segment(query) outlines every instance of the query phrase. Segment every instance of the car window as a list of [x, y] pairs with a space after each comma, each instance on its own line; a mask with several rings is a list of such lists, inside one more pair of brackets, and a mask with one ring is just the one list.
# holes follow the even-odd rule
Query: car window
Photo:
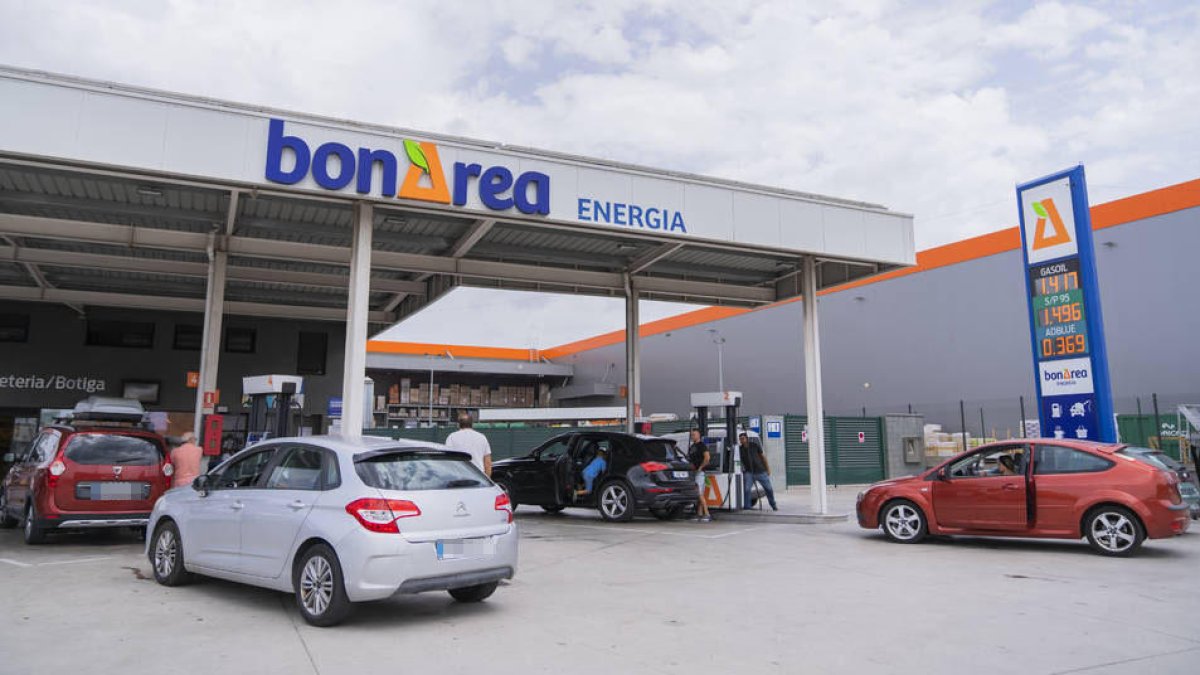
[[1172, 471], [1176, 471], [1183, 467], [1173, 459], [1160, 451], [1146, 448], [1134, 447], [1128, 447], [1119, 451], [1118, 454], [1126, 455], [1156, 468]]
[[46, 430], [41, 435], [31, 446], [30, 452], [27, 461], [33, 463], [41, 465], [50, 462], [55, 455], [61, 439], [61, 432], [54, 430]]
[[675, 461], [688, 461], [678, 447], [673, 441], [661, 440], [653, 440], [642, 443], [646, 450], [647, 458], [651, 460], [672, 462]]
[[1045, 445], [1039, 445], [1037, 452], [1037, 457], [1034, 468], [1034, 474], [1041, 475], [1083, 473], [1098, 472], [1106, 470], [1114, 465], [1112, 461], [1089, 453], [1061, 446]]
[[593, 459], [601, 449], [607, 452], [607, 458], [613, 458], [613, 444], [609, 438], [601, 436], [581, 436], [574, 449], [573, 455], [577, 463], [581, 463], [585, 465]]
[[995, 447], [961, 458], [950, 465], [950, 477], [958, 478], [991, 477], [1009, 475], [1021, 475], [1025, 474], [1026, 458], [1025, 447], [1021, 445]]
[[320, 490], [322, 484], [323, 452], [317, 448], [305, 446], [293, 446], [286, 449], [284, 457], [272, 468], [265, 487], [273, 489], [313, 490]]
[[385, 490], [414, 491], [480, 487], [490, 485], [490, 480], [468, 459], [458, 453], [433, 452], [373, 453], [368, 457], [355, 459], [355, 471], [367, 486]]
[[246, 488], [256, 486], [277, 448], [272, 448], [261, 450], [236, 460], [222, 468], [214, 483], [217, 489]]
[[552, 461], [566, 454], [570, 443], [571, 437], [567, 436], [552, 441], [538, 449], [536, 452], [539, 459], [545, 461], [547, 460]]
[[161, 448], [146, 438], [116, 434], [85, 433], [72, 436], [68, 442], [64, 453], [66, 458], [78, 464], [89, 465], [151, 466], [162, 462]]

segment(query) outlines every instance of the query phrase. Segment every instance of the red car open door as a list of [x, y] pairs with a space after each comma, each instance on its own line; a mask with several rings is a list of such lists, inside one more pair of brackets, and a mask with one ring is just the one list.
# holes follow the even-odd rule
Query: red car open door
[[948, 465], [933, 483], [933, 502], [935, 515], [939, 524], [946, 527], [974, 530], [1023, 530], [1029, 527], [1027, 496], [1028, 486], [1026, 471], [1028, 452], [1023, 443], [1009, 446], [996, 446], [964, 456]]

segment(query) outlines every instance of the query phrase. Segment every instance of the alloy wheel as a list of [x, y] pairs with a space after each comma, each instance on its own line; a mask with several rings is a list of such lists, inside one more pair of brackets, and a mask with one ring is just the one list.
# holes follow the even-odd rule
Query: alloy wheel
[[178, 542], [173, 531], [165, 527], [160, 533], [155, 543], [154, 556], [155, 570], [161, 578], [169, 577], [174, 570], [178, 555]]
[[885, 517], [885, 524], [890, 534], [898, 540], [911, 540], [919, 534], [921, 526], [921, 516], [914, 508], [906, 504], [900, 504], [889, 509]]
[[629, 496], [627, 490], [621, 484], [611, 484], [604, 489], [601, 498], [601, 508], [605, 515], [612, 519], [619, 519], [625, 514], [629, 507]]
[[1105, 550], [1112, 553], [1122, 553], [1134, 546], [1137, 540], [1137, 530], [1135, 525], [1124, 515], [1118, 512], [1106, 511], [1097, 515], [1092, 521], [1091, 532], [1096, 543]]
[[319, 554], [310, 558], [306, 563], [301, 574], [300, 584], [301, 588], [301, 600], [306, 610], [315, 617], [324, 613], [332, 601], [334, 588], [333, 575], [332, 569], [328, 561]]

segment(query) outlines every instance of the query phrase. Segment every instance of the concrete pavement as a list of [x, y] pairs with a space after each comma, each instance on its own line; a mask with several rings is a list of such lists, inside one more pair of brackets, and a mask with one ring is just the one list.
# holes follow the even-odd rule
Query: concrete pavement
[[139, 544], [126, 535], [72, 537], [41, 547], [25, 547], [16, 531], [0, 532], [0, 672], [302, 673], [832, 673], [1194, 673], [1200, 663], [1196, 572], [1200, 567], [1200, 533], [1147, 544], [1141, 556], [1126, 561], [1098, 557], [1082, 542], [958, 539], [911, 546], [893, 544], [851, 522], [828, 525], [778, 525], [729, 521], [604, 523], [590, 512], [570, 511], [556, 516], [521, 507], [522, 559], [518, 576], [482, 605], [458, 605], [442, 592], [365, 605], [342, 627], [320, 630], [302, 624], [288, 596], [210, 579], [172, 590], [153, 583]]

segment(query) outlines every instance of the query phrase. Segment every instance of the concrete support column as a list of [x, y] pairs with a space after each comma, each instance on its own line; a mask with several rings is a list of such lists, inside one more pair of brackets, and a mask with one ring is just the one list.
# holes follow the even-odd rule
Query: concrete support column
[[810, 477], [811, 507], [816, 514], [827, 514], [828, 510], [824, 445], [824, 421], [817, 291], [816, 261], [811, 255], [803, 260], [803, 333], [805, 368]]
[[344, 364], [343, 372], [341, 434], [346, 439], [361, 439], [365, 406], [373, 403], [365, 401], [364, 387], [366, 359], [373, 225], [373, 206], [368, 203], [357, 203], [354, 211], [352, 254], [350, 266]]
[[209, 258], [201, 350], [199, 378], [197, 385], [193, 431], [199, 440], [201, 433], [203, 415], [214, 412], [213, 406], [205, 407], [204, 393], [217, 390], [218, 373], [221, 345], [222, 325], [228, 255], [222, 244], [222, 238], [215, 234], [210, 239], [208, 251]]
[[631, 275], [627, 273], [624, 277], [624, 283], [626, 304], [625, 349], [627, 375], [626, 379], [627, 393], [626, 399], [627, 433], [633, 433], [636, 420], [640, 413], [640, 378], [641, 374], [640, 359], [638, 294]]

